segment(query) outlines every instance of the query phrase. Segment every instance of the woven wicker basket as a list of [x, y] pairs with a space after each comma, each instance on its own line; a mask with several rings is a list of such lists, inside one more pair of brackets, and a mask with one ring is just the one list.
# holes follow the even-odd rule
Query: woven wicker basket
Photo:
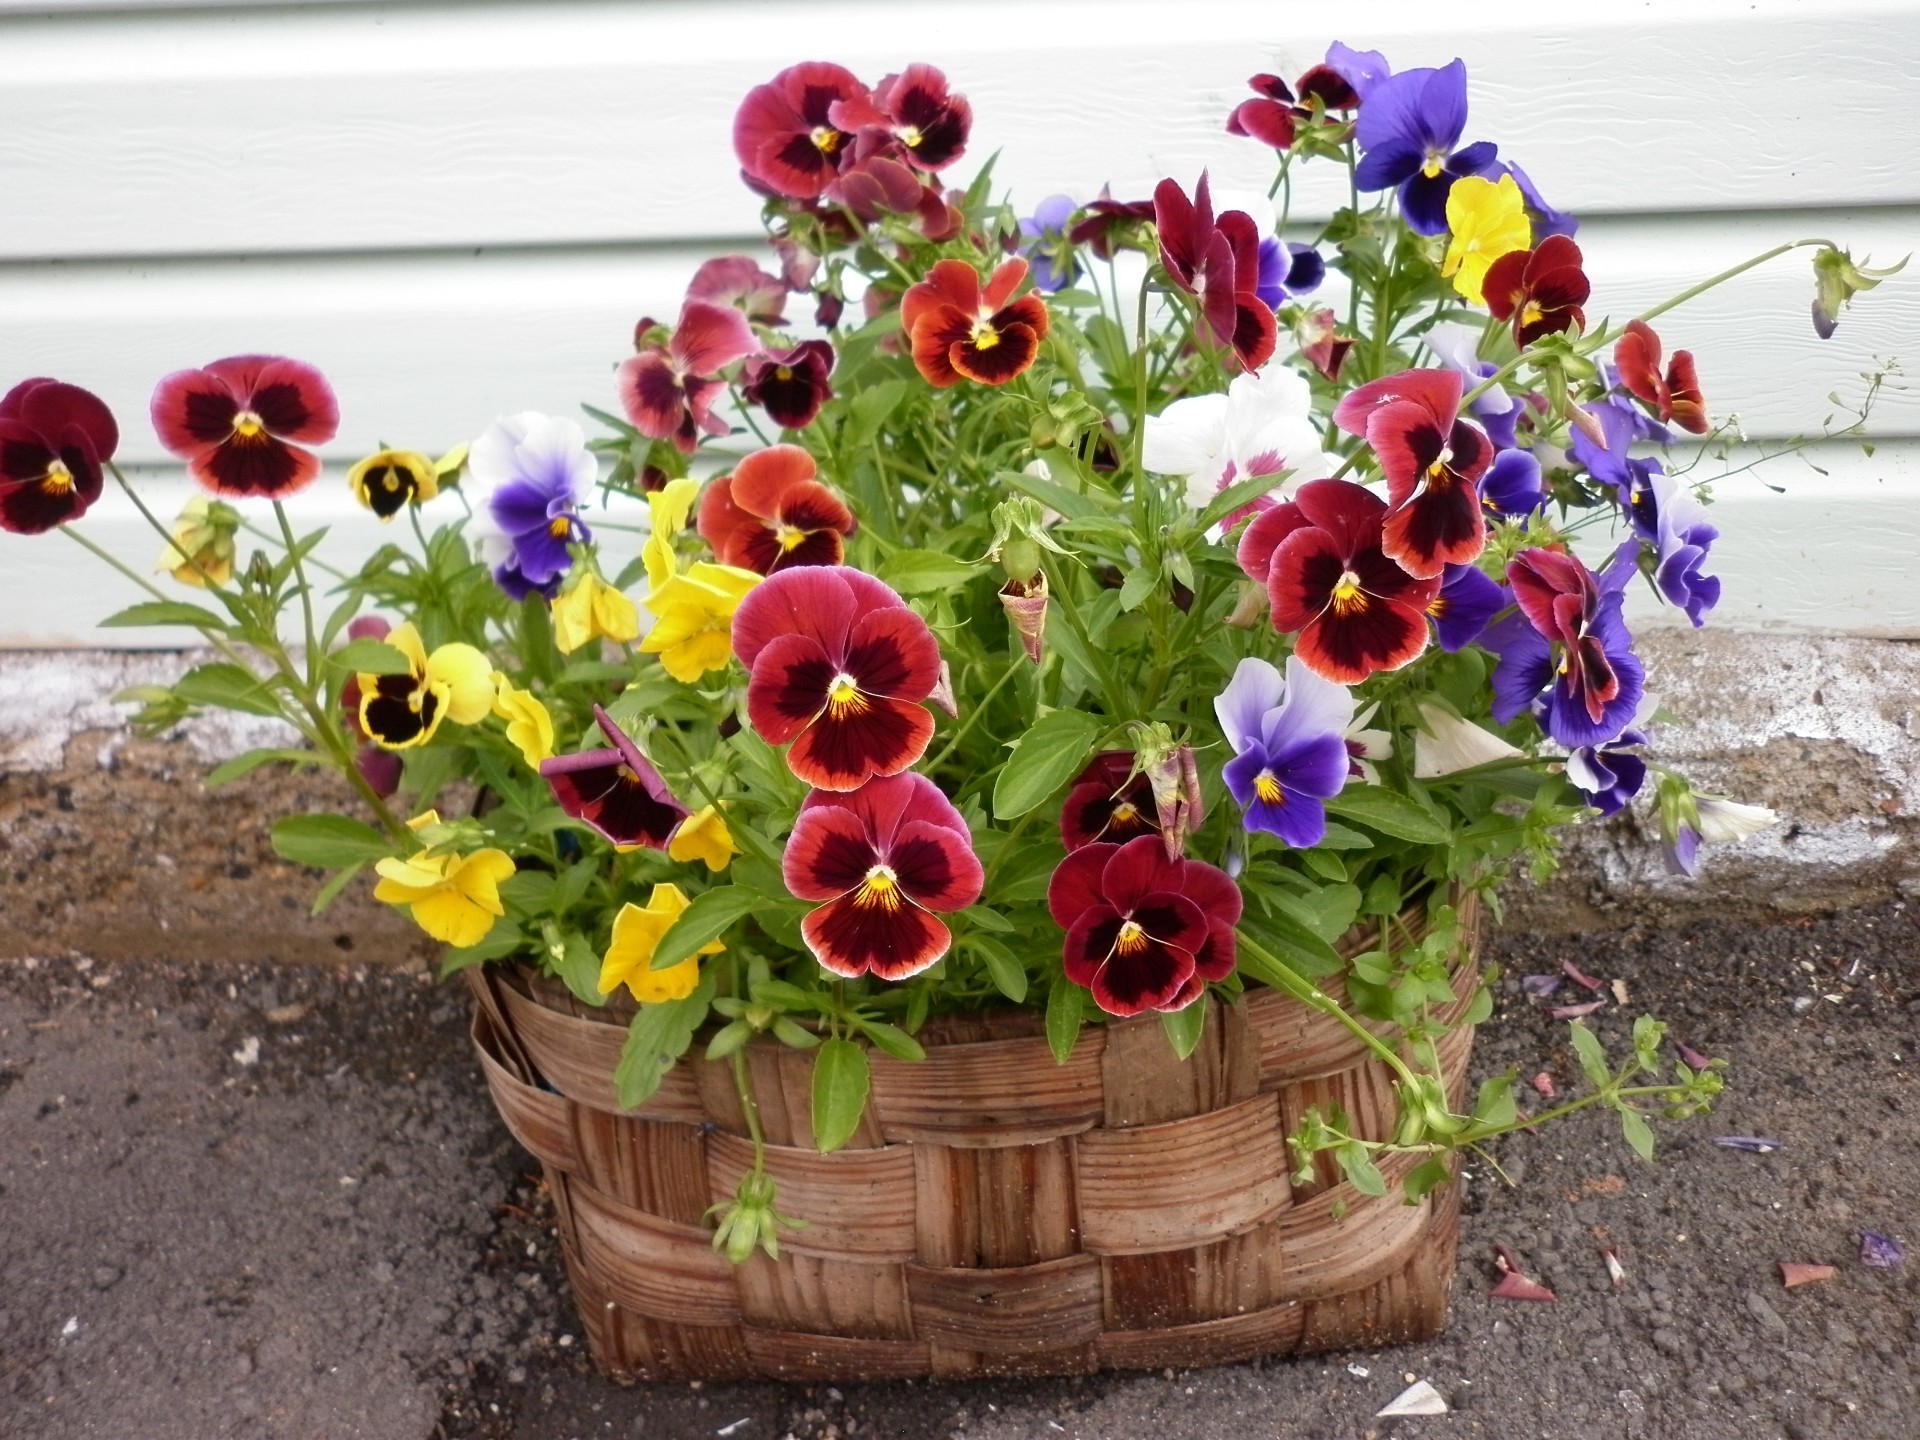
[[[600, 1369], [618, 1379], [824, 1379], [1038, 1375], [1225, 1363], [1261, 1355], [1373, 1346], [1433, 1337], [1445, 1324], [1459, 1215], [1452, 1185], [1416, 1206], [1359, 1195], [1328, 1164], [1311, 1184], [1292, 1184], [1286, 1136], [1309, 1106], [1339, 1104], [1366, 1138], [1385, 1138], [1396, 1115], [1388, 1074], [1343, 1027], [1286, 996], [1262, 989], [1209, 1015], [1200, 1047], [1186, 1063], [1173, 1057], [1155, 1017], [1087, 1027], [1067, 1065], [1056, 1065], [1030, 1011], [942, 1022], [927, 1027], [925, 1063], [903, 1064], [875, 1054], [869, 1113], [848, 1147], [824, 1156], [811, 1147], [809, 1055], [771, 1043], [750, 1047], [749, 1067], [783, 1211], [811, 1223], [782, 1237], [781, 1259], [734, 1266], [712, 1249], [702, 1213], [730, 1195], [752, 1156], [729, 1068], [689, 1058], [638, 1111], [616, 1111], [611, 1076], [625, 1036], [625, 1014], [582, 1007], [556, 984], [494, 967], [469, 971], [479, 1003], [473, 1033], [494, 1100], [511, 1133], [542, 1162], [556, 1201], [563, 1247], [585, 1333]], [[1462, 1027], [1440, 1046], [1457, 1108], [1473, 1037]], [[1455, 973], [1461, 1013], [1476, 981], [1470, 944]], [[1462, 934], [1475, 935], [1477, 913], [1468, 899]]]

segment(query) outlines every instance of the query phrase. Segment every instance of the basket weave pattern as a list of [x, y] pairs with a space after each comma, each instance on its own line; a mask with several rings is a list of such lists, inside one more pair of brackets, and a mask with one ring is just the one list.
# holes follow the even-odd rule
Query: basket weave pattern
[[[565, 1257], [587, 1339], [601, 1369], [614, 1377], [823, 1379], [1048, 1375], [1206, 1363], [1425, 1339], [1444, 1326], [1459, 1214], [1452, 1185], [1414, 1206], [1358, 1194], [1327, 1159], [1312, 1183], [1292, 1183], [1286, 1137], [1310, 1106], [1340, 1105], [1364, 1138], [1386, 1138], [1396, 1116], [1389, 1074], [1341, 1025], [1279, 993], [1257, 989], [1236, 1006], [1213, 1005], [1197, 1052], [1179, 1062], [1153, 1017], [1086, 1027], [1068, 1064], [1055, 1064], [1031, 1011], [934, 1023], [922, 1065], [872, 1055], [872, 1097], [860, 1130], [842, 1151], [819, 1155], [810, 1130], [810, 1055], [770, 1043], [748, 1047], [748, 1064], [782, 1210], [810, 1223], [781, 1237], [781, 1258], [734, 1266], [712, 1248], [704, 1211], [731, 1196], [753, 1153], [730, 1068], [688, 1057], [637, 1111], [617, 1112], [611, 1078], [625, 1035], [624, 1014], [581, 1006], [555, 983], [494, 968], [469, 971], [478, 1001], [473, 1034], [495, 1103], [512, 1134], [541, 1161], [555, 1198]], [[1463, 1089], [1472, 1031], [1459, 1028], [1439, 1048], [1456, 1109]], [[1456, 969], [1457, 1020], [1476, 984], [1471, 949]], [[1383, 1164], [1391, 1185], [1411, 1162]], [[1476, 929], [1469, 898], [1462, 933]]]

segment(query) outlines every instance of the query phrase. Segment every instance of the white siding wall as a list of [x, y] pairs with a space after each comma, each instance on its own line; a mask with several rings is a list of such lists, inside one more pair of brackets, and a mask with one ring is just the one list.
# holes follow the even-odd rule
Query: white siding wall
[[[1583, 223], [1596, 315], [1627, 313], [1780, 239], [1823, 234], [1884, 262], [1920, 245], [1920, 3], [1911, 0], [1589, 5], [1582, 14], [1506, 0], [1469, 7], [1357, 0], [1330, 31], [1326, 7], [1299, 3], [954, 3], [661, 3], [132, 6], [0, 3], [0, 381], [47, 372], [97, 389], [123, 418], [123, 459], [150, 472], [162, 511], [183, 495], [144, 419], [151, 382], [164, 371], [243, 350], [281, 351], [318, 363], [342, 392], [343, 431], [327, 454], [338, 468], [297, 503], [309, 516], [338, 515], [352, 544], [377, 531], [345, 502], [337, 471], [380, 439], [434, 449], [474, 435], [499, 411], [611, 403], [610, 377], [639, 313], [669, 314], [700, 257], [752, 243], [757, 215], [729, 150], [730, 116], [745, 88], [798, 58], [836, 58], [871, 79], [912, 58], [939, 62], [976, 105], [975, 160], [1004, 149], [998, 176], [1024, 201], [1111, 184], [1123, 196], [1210, 166], [1218, 186], [1265, 184], [1265, 152], [1219, 128], [1254, 70], [1297, 73], [1338, 36], [1408, 67], [1464, 57], [1471, 73], [1471, 138], [1491, 138]], [[1890, 389], [1872, 420], [1876, 451], [1836, 444], [1775, 466], [1721, 489], [1723, 624], [1920, 635], [1920, 393]], [[1882, 358], [1913, 358], [1920, 335], [1920, 275], [1902, 275], [1865, 300], [1824, 345], [1807, 323], [1810, 273], [1799, 256], [1729, 285], [1662, 324], [1670, 343], [1695, 349], [1710, 404], [1763, 446], [1814, 429]], [[0, 645], [129, 644], [92, 623], [133, 596], [56, 537], [0, 537]], [[153, 549], [109, 501], [87, 525], [139, 557]], [[1330, 192], [1310, 190], [1295, 215], [1325, 213]]]

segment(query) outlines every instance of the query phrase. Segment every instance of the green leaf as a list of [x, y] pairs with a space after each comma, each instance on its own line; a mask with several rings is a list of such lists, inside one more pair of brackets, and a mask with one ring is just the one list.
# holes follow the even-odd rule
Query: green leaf
[[822, 1037], [807, 1029], [785, 1016], [777, 1016], [773, 1022], [772, 1033], [784, 1044], [795, 1049], [810, 1049], [818, 1047], [822, 1042]]
[[617, 1105], [622, 1109], [634, 1109], [656, 1092], [665, 1074], [691, 1044], [694, 1034], [707, 1016], [717, 984], [717, 973], [707, 970], [692, 995], [679, 1000], [641, 1005], [631, 1022], [613, 1078]]
[[824, 1041], [815, 1053], [811, 1090], [811, 1118], [816, 1146], [824, 1154], [841, 1148], [857, 1130], [866, 1106], [870, 1087], [870, 1069], [866, 1050], [851, 1041], [836, 1037]]
[[600, 1008], [606, 1004], [606, 997], [599, 992], [598, 983], [601, 972], [601, 960], [583, 936], [571, 931], [565, 937], [562, 954], [556, 962], [556, 971], [571, 993], [583, 1003]]
[[1401, 1184], [1407, 1204], [1416, 1204], [1428, 1194], [1451, 1180], [1451, 1174], [1444, 1156], [1435, 1154], [1411, 1170]]
[[325, 882], [317, 893], [310, 907], [309, 916], [316, 918], [324, 912], [342, 892], [349, 883], [360, 874], [365, 867], [363, 861], [338, 870]]
[[1620, 1113], [1622, 1129], [1626, 1141], [1642, 1160], [1652, 1161], [1655, 1149], [1655, 1136], [1647, 1120], [1638, 1112], [1629, 1108], [1621, 1108]]
[[1201, 512], [1194, 522], [1196, 529], [1205, 530], [1222, 521], [1235, 510], [1275, 489], [1290, 472], [1281, 472], [1273, 474], [1261, 474], [1235, 483], [1219, 493]]
[[361, 864], [388, 857], [392, 852], [392, 844], [382, 833], [363, 823], [342, 816], [319, 814], [286, 817], [275, 823], [270, 838], [275, 852], [283, 858], [298, 864], [332, 868]]
[[277, 718], [283, 715], [279, 703], [270, 688], [251, 672], [235, 664], [221, 662], [195, 667], [171, 686], [174, 697], [196, 706], [222, 708]]
[[1084, 1016], [1084, 994], [1080, 987], [1062, 976], [1055, 980], [1049, 995], [1045, 1016], [1045, 1026], [1049, 1046], [1057, 1063], [1064, 1064], [1070, 1059], [1077, 1043]]
[[1025, 732], [1006, 761], [995, 784], [992, 807], [995, 818], [1011, 821], [1038, 807], [1082, 769], [1104, 724], [1099, 718], [1078, 710], [1056, 710], [1041, 718]]
[[1120, 605], [1124, 611], [1132, 611], [1142, 604], [1154, 590], [1158, 579], [1157, 574], [1147, 566], [1141, 565], [1132, 570], [1126, 577], [1120, 589]]
[[963, 586], [981, 571], [981, 567], [950, 555], [928, 550], [901, 550], [888, 557], [879, 567], [879, 577], [904, 595], [950, 592]]
[[1350, 1140], [1337, 1147], [1336, 1156], [1343, 1172], [1355, 1189], [1364, 1195], [1377, 1198], [1386, 1195], [1386, 1182], [1374, 1163], [1366, 1146], [1357, 1140]]
[[918, 1041], [899, 1028], [887, 1023], [872, 1021], [856, 1016], [852, 1020], [874, 1046], [893, 1058], [908, 1063], [919, 1063], [925, 1060], [925, 1051]]
[[1489, 1126], [1504, 1127], [1513, 1124], [1518, 1117], [1513, 1094], [1514, 1077], [1510, 1074], [1488, 1077], [1480, 1086], [1474, 1111], [1474, 1120]]
[[550, 899], [550, 908], [555, 915], [563, 915], [578, 903], [600, 869], [601, 861], [597, 858], [587, 858], [576, 863], [558, 877]]
[[753, 999], [788, 1011], [803, 1012], [817, 1009], [822, 998], [819, 992], [811, 992], [785, 981], [766, 979], [753, 982], [749, 990]]
[[986, 906], [976, 905], [960, 912], [960, 917], [974, 928], [1002, 933], [1013, 933], [1016, 927], [995, 909]]
[[711, 1039], [705, 1049], [705, 1060], [716, 1061], [723, 1059], [745, 1046], [754, 1034], [753, 1028], [746, 1020], [736, 1020], [721, 1028]]
[[202, 629], [225, 630], [225, 623], [211, 611], [190, 603], [178, 601], [151, 601], [132, 605], [99, 622], [100, 628], [132, 628], [148, 626], [181, 625]]
[[1357, 849], [1370, 849], [1375, 843], [1362, 833], [1330, 821], [1326, 827], [1326, 832], [1319, 844], [1319, 848], [1338, 850]]
[[214, 789], [239, 779], [266, 764], [279, 762], [297, 765], [309, 765], [321, 763], [321, 757], [312, 751], [270, 747], [249, 750], [224, 762], [208, 773], [203, 782], [208, 789]]
[[556, 881], [551, 873], [523, 868], [499, 884], [498, 892], [503, 902], [509, 909], [530, 917], [549, 912]]
[[849, 449], [863, 447], [873, 440], [881, 426], [907, 393], [908, 381], [896, 378], [862, 388], [849, 402], [848, 417], [842, 430], [842, 446]]
[[499, 918], [483, 939], [475, 945], [467, 947], [450, 947], [444, 952], [439, 970], [439, 978], [443, 980], [471, 966], [511, 955], [525, 947], [528, 939], [516, 923]]
[[1006, 944], [990, 936], [976, 934], [968, 938], [967, 944], [982, 960], [996, 988], [1013, 1004], [1023, 1004], [1028, 991], [1028, 977], [1025, 967]]
[[345, 671], [386, 675], [402, 675], [411, 673], [411, 661], [402, 651], [384, 642], [367, 638], [352, 641], [327, 655], [329, 665]]
[[1092, 499], [1069, 487], [1019, 471], [1002, 471], [995, 476], [996, 481], [1028, 495], [1070, 520], [1083, 520], [1101, 515], [1104, 509]]
[[1604, 1089], [1611, 1083], [1612, 1077], [1600, 1041], [1584, 1023], [1575, 1020], [1569, 1024], [1570, 1039], [1581, 1067], [1588, 1079], [1598, 1088]]
[[650, 969], [659, 970], [677, 964], [723, 934], [742, 917], [764, 902], [763, 897], [749, 887], [729, 885], [711, 889], [696, 897], [662, 936], [656, 948]]
[[[1255, 916], [1249, 912], [1242, 915], [1239, 929], [1279, 960], [1307, 978], [1320, 979], [1339, 973], [1345, 968], [1345, 963], [1329, 942], [1286, 916]], [[1239, 968], [1245, 970], [1249, 967], [1243, 962]]]
[[1375, 785], [1349, 786], [1324, 803], [1330, 813], [1367, 826], [1384, 834], [1418, 844], [1440, 845], [1450, 842], [1452, 830], [1412, 799]]
[[1178, 1011], [1163, 1013], [1161, 1017], [1162, 1028], [1176, 1055], [1185, 1062], [1197, 1047], [1202, 1037], [1209, 1006], [1203, 992], [1200, 998]]

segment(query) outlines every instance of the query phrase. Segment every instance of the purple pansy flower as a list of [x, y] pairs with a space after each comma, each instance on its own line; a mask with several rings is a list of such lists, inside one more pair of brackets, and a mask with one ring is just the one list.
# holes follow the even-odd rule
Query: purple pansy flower
[[1704, 625], [1704, 614], [1716, 606], [1721, 592], [1720, 578], [1700, 573], [1718, 531], [1707, 519], [1705, 509], [1680, 480], [1658, 468], [1656, 462], [1648, 462], [1656, 468], [1649, 478], [1651, 503], [1654, 513], [1654, 540], [1659, 550], [1653, 577], [1656, 586], [1668, 601], [1685, 612], [1696, 628]]
[[1616, 739], [1599, 745], [1574, 748], [1567, 757], [1566, 774], [1569, 781], [1582, 792], [1588, 803], [1603, 816], [1617, 814], [1640, 791], [1647, 776], [1647, 765], [1640, 756], [1627, 748], [1647, 744], [1647, 736], [1637, 728], [1627, 728]]
[[1076, 201], [1063, 193], [1045, 198], [1037, 204], [1033, 215], [1017, 221], [1021, 237], [1020, 252], [1029, 260], [1031, 280], [1039, 291], [1056, 293], [1073, 282], [1078, 273], [1069, 232], [1072, 220], [1079, 207]]
[[1495, 168], [1497, 149], [1491, 142], [1476, 142], [1456, 150], [1467, 121], [1467, 77], [1465, 63], [1458, 58], [1445, 67], [1413, 69], [1394, 75], [1365, 91], [1355, 133], [1363, 154], [1354, 181], [1362, 192], [1398, 187], [1399, 205], [1409, 226], [1419, 234], [1436, 235], [1447, 231], [1446, 201], [1455, 180], [1485, 174]]
[[1668, 872], [1693, 878], [1698, 872], [1700, 843], [1732, 843], [1752, 836], [1776, 823], [1779, 815], [1768, 807], [1739, 803], [1722, 796], [1694, 794], [1684, 778], [1669, 773], [1660, 780], [1656, 804]]
[[1312, 292], [1323, 282], [1326, 270], [1325, 261], [1313, 246], [1296, 242], [1283, 242], [1273, 236], [1260, 240], [1258, 251], [1258, 276], [1254, 294], [1271, 309], [1276, 311], [1291, 298]]
[[1501, 656], [1490, 680], [1495, 696], [1492, 714], [1506, 725], [1545, 694], [1540, 722], [1554, 741], [1570, 750], [1614, 740], [1632, 722], [1644, 693], [1644, 671], [1622, 617], [1625, 584], [1637, 569], [1638, 541], [1629, 540], [1597, 576], [1574, 556], [1547, 549], [1529, 549], [1514, 558], [1507, 570], [1519, 611], [1488, 629], [1483, 642]]
[[469, 470], [479, 490], [486, 495], [487, 510], [510, 550], [495, 566], [495, 580], [516, 600], [536, 591], [551, 595], [572, 562], [568, 546], [588, 542], [591, 533], [578, 517], [578, 508], [597, 479], [597, 464], [580, 427], [570, 419], [526, 412], [498, 419], [470, 448]]
[[1297, 657], [1289, 657], [1285, 676], [1269, 662], [1252, 656], [1241, 660], [1227, 687], [1215, 701], [1216, 715], [1237, 756], [1224, 767], [1225, 785], [1243, 810], [1245, 828], [1269, 832], [1291, 847], [1308, 848], [1323, 840], [1327, 826], [1323, 801], [1341, 792], [1351, 770], [1345, 735], [1354, 715], [1352, 692], [1311, 672]]
[[1512, 598], [1503, 587], [1472, 564], [1449, 564], [1444, 568], [1442, 589], [1426, 609], [1433, 620], [1441, 648], [1450, 653], [1458, 651], [1479, 638], [1495, 615], [1511, 603]]
[[[1461, 324], [1444, 322], [1431, 327], [1424, 339], [1428, 347], [1441, 362], [1461, 375], [1469, 391], [1496, 373], [1498, 365], [1478, 358], [1479, 332]], [[1509, 450], [1516, 445], [1516, 425], [1524, 410], [1525, 401], [1509, 394], [1502, 386], [1495, 383], [1471, 402], [1470, 409], [1498, 450]]]
[[1532, 217], [1535, 243], [1551, 235], [1574, 236], [1580, 222], [1569, 213], [1555, 208], [1546, 201], [1524, 170], [1516, 164], [1505, 162], [1494, 167], [1496, 172], [1503, 172], [1512, 176]]
[[1377, 51], [1358, 51], [1337, 40], [1329, 47], [1324, 64], [1345, 79], [1364, 103], [1370, 93], [1391, 76], [1391, 68], [1382, 53]]
[[1567, 454], [1598, 483], [1610, 487], [1638, 533], [1647, 540], [1657, 540], [1652, 478], [1665, 471], [1658, 459], [1634, 457], [1630, 452], [1635, 441], [1651, 438], [1665, 445], [1671, 441], [1663, 426], [1659, 435], [1648, 437], [1641, 425], [1641, 411], [1610, 397], [1587, 408], [1604, 438], [1602, 446], [1580, 427], [1574, 427]]
[[1481, 503], [1490, 511], [1504, 517], [1519, 518], [1531, 515], [1542, 507], [1545, 501], [1539, 460], [1529, 450], [1514, 448], [1500, 451], [1480, 482]]

